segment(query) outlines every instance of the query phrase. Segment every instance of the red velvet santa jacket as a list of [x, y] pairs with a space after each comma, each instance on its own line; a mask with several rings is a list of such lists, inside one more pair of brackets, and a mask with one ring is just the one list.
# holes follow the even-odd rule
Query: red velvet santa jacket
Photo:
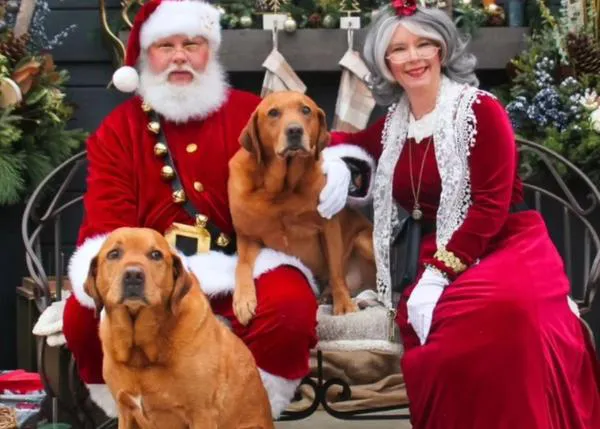
[[[88, 139], [87, 146], [89, 164], [87, 181], [88, 189], [84, 199], [85, 215], [79, 234], [78, 245], [90, 237], [107, 233], [122, 226], [149, 227], [163, 233], [173, 222], [192, 223], [192, 219], [183, 208], [172, 201], [172, 188], [170, 183], [162, 179], [160, 173], [164, 163], [153, 151], [157, 136], [147, 129], [149, 121], [148, 115], [141, 108], [141, 98], [135, 97], [126, 101], [109, 114], [97, 131]], [[207, 118], [182, 124], [164, 121], [162, 125], [176, 169], [188, 196], [197, 210], [206, 215], [227, 235], [233, 232], [227, 195], [228, 161], [239, 148], [239, 135], [261, 99], [250, 93], [230, 89], [229, 97], [223, 106]]]
[[[522, 183], [518, 175], [518, 155], [511, 124], [504, 108], [496, 99], [481, 92], [477, 101], [472, 105], [476, 126], [476, 136], [469, 158], [469, 162], [472, 203], [462, 224], [454, 233], [445, 248], [461, 260], [467, 267], [493, 250], [495, 241], [501, 236], [502, 229], [509, 214], [509, 206], [523, 202]], [[441, 191], [441, 182], [433, 146], [425, 153], [426, 144], [422, 142], [411, 147], [413, 159], [413, 182], [415, 186], [419, 181], [420, 168], [423, 162], [423, 176], [419, 201], [426, 221], [435, 222]], [[346, 133], [334, 133], [331, 144], [338, 155], [344, 156], [348, 154], [355, 157], [357, 147], [365, 150], [376, 162], [381, 155], [383, 147], [381, 142], [385, 119], [382, 118], [364, 131], [352, 134]], [[414, 202], [409, 171], [409, 143], [414, 143], [413, 139], [408, 139], [396, 165], [393, 177], [393, 196], [397, 203], [410, 212]], [[445, 264], [433, 256], [435, 249], [434, 234], [431, 234], [423, 243], [428, 250], [422, 257], [422, 262], [433, 265], [443, 270], [452, 278], [457, 274]]]
[[[76, 300], [85, 307], [94, 308], [94, 302], [83, 290], [91, 259], [97, 254], [108, 233], [120, 227], [145, 227], [154, 229], [163, 234], [173, 222], [193, 224], [194, 220], [183, 207], [172, 201], [172, 184], [161, 177], [161, 168], [166, 164], [153, 152], [158, 137], [148, 129], [149, 116], [142, 108], [140, 97], [132, 97], [109, 114], [98, 129], [87, 141], [88, 161], [87, 191], [84, 197], [84, 218], [79, 233], [77, 248], [69, 262], [69, 277]], [[163, 120], [161, 123], [173, 162], [188, 198], [198, 212], [205, 215], [225, 234], [233, 234], [227, 190], [230, 158], [240, 149], [239, 136], [261, 99], [254, 94], [236, 90], [230, 90], [226, 101], [218, 110], [202, 120], [175, 123]], [[186, 259], [188, 266], [198, 277], [206, 294], [211, 295], [233, 290], [234, 278], [236, 258], [216, 251], [191, 256]], [[307, 267], [296, 258], [265, 248], [257, 257], [254, 272], [255, 278], [268, 271], [282, 265], [292, 265], [302, 272], [313, 290], [317, 291], [316, 282]]]

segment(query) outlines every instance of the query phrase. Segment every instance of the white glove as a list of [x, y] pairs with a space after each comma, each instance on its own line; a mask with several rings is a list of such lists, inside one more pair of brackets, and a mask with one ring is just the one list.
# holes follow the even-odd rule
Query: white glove
[[64, 293], [63, 300], [54, 302], [41, 314], [32, 331], [33, 335], [46, 337], [47, 344], [52, 347], [60, 346], [66, 344], [66, 340], [63, 334], [63, 317], [66, 300], [70, 294]]
[[323, 173], [328, 177], [325, 185], [320, 194], [318, 209], [319, 213], [323, 218], [330, 219], [345, 207], [348, 196], [351, 174], [349, 169], [342, 159], [338, 157], [333, 156], [331, 157], [325, 157], [321, 165]]
[[436, 270], [427, 267], [422, 276], [413, 290], [407, 302], [408, 320], [419, 338], [422, 346], [425, 343], [431, 328], [433, 311], [445, 287], [449, 284], [449, 280]]

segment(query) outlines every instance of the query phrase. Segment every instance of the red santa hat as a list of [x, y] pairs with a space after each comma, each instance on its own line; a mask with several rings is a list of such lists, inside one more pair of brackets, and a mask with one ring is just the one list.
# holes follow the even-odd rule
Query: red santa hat
[[136, 67], [141, 52], [159, 39], [179, 34], [191, 37], [203, 36], [208, 40], [211, 50], [216, 51], [221, 43], [220, 13], [217, 8], [202, 0], [150, 0], [143, 5], [136, 15], [128, 40], [124, 65], [115, 71], [112, 80], [116, 88], [123, 92], [132, 92], [136, 90], [139, 84], [139, 77]]

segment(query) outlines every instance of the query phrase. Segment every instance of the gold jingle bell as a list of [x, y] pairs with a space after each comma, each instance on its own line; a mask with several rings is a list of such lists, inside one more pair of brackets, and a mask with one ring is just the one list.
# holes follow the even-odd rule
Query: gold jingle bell
[[218, 246], [222, 247], [226, 247], [229, 243], [230, 242], [229, 238], [226, 234], [222, 233], [221, 233], [217, 239], [216, 242]]
[[166, 155], [168, 151], [167, 148], [167, 146], [163, 143], [159, 142], [154, 145], [154, 154], [158, 157], [162, 157]]
[[173, 202], [175, 202], [177, 204], [181, 204], [185, 203], [186, 199], [186, 197], [185, 193], [183, 189], [180, 189], [173, 192], [172, 195]]
[[160, 132], [160, 123], [156, 121], [153, 121], [148, 124], [148, 131], [149, 129], [152, 133], [157, 134]]
[[161, 177], [165, 180], [171, 180], [175, 177], [175, 173], [173, 168], [172, 167], [168, 165], [164, 165], [161, 169]]
[[201, 228], [205, 228], [208, 221], [208, 217], [206, 215], [202, 214], [197, 214], [196, 217], [196, 226]]

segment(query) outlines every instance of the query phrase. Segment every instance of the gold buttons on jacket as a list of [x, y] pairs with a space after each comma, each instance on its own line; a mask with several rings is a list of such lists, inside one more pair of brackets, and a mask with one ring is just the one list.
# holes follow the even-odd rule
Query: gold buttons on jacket
[[186, 146], [186, 150], [188, 153], [192, 153], [196, 152], [196, 151], [198, 147], [195, 143], [191, 143]]
[[166, 155], [167, 153], [167, 146], [163, 143], [159, 142], [154, 145], [154, 154], [158, 157], [162, 157]]
[[161, 169], [161, 177], [165, 180], [171, 180], [175, 177], [175, 173], [173, 168], [172, 167], [168, 165], [164, 165]]
[[195, 181], [193, 184], [194, 189], [198, 192], [202, 192], [204, 191], [204, 187], [202, 183], [198, 181]]
[[172, 197], [173, 201], [177, 204], [181, 204], [185, 203], [186, 199], [186, 197], [185, 193], [183, 189], [178, 189], [180, 190], [175, 191], [172, 193]]

